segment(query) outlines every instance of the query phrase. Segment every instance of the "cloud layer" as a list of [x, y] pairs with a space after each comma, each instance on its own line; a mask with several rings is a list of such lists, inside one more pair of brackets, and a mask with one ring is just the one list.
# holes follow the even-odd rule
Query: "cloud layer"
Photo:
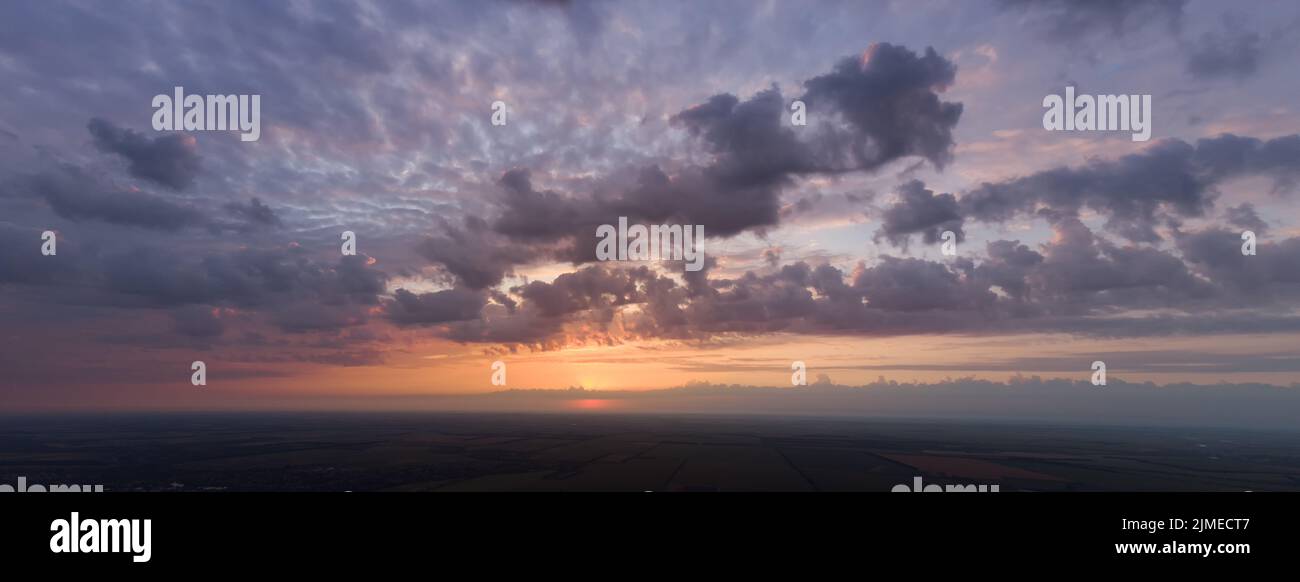
[[[400, 1], [371, 4], [181, 6], [20, 3], [0, 7], [0, 72], [15, 89], [0, 98], [0, 316], [7, 324], [0, 351], [21, 349], [30, 335], [60, 333], [87, 362], [143, 344], [158, 350], [206, 350], [218, 358], [255, 345], [267, 361], [365, 366], [436, 349], [495, 354], [662, 341], [695, 348], [792, 338], [1039, 334], [1110, 338], [1245, 334], [1261, 346], [1300, 332], [1300, 224], [1296, 219], [1300, 121], [1290, 100], [1299, 83], [1277, 63], [1295, 40], [1279, 23], [1300, 21], [1293, 7], [1270, 6], [1248, 16], [1189, 2], [977, 2], [884, 10], [855, 3], [636, 6], [601, 3], [430, 4]], [[1068, 83], [1090, 92], [1155, 94], [1157, 126], [1151, 143], [1040, 131], [1041, 99]], [[258, 142], [243, 142], [228, 132], [152, 132], [151, 96], [178, 86], [191, 94], [261, 94], [264, 130]], [[681, 262], [617, 263], [596, 261], [596, 228], [624, 218], [631, 223], [703, 225], [706, 269], [686, 272]], [[492, 125], [490, 103], [508, 103], [509, 124]], [[42, 232], [57, 233], [58, 255], [40, 255]], [[954, 232], [958, 255], [939, 254], [943, 232]], [[357, 234], [357, 255], [340, 253], [343, 231]], [[1243, 229], [1258, 236], [1255, 255], [1241, 254]], [[806, 105], [807, 126], [792, 123], [794, 102]], [[169, 26], [142, 26], [160, 14]]]

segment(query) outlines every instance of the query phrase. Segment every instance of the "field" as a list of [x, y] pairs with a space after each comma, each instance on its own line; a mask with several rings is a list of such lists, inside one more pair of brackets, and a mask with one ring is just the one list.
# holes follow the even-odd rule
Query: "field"
[[886, 491], [920, 476], [925, 484], [998, 484], [1001, 491], [1237, 491], [1300, 490], [1300, 434], [1213, 429], [1072, 427], [894, 420], [783, 418], [762, 416], [368, 413], [326, 414], [261, 414], [172, 414], [88, 416], [12, 416], [0, 423], [0, 483], [15, 485], [21, 475], [29, 483], [103, 484], [107, 491]]

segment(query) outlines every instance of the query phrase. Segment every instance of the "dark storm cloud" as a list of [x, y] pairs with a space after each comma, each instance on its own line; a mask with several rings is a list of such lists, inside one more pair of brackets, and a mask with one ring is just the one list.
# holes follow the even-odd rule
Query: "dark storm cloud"
[[718, 159], [710, 169], [722, 185], [739, 188], [780, 183], [790, 175], [810, 172], [828, 168], [813, 159], [810, 149], [799, 141], [791, 127], [784, 125], [785, 101], [778, 89], [774, 87], [757, 94], [743, 102], [731, 94], [715, 95], [706, 102], [683, 111], [673, 117], [672, 121], [688, 129], [691, 134], [701, 137]]
[[1154, 229], [1162, 212], [1169, 211], [1181, 216], [1201, 216], [1211, 204], [1212, 193], [1208, 179], [1192, 167], [1193, 147], [1179, 140], [1164, 140], [1137, 154], [1126, 155], [1116, 160], [1095, 160], [1080, 168], [1061, 167], [1000, 183], [982, 185], [963, 196], [962, 205], [969, 217], [988, 222], [1001, 222], [1020, 214], [1035, 211], [1042, 205], [1054, 211], [1076, 213], [1083, 207], [1091, 208], [1109, 218], [1108, 227], [1130, 240], [1143, 241], [1159, 240]]
[[986, 249], [987, 257], [976, 269], [975, 276], [986, 282], [990, 289], [995, 287], [1000, 289], [1014, 301], [1024, 303], [1031, 299], [1029, 292], [1032, 284], [1025, 276], [1044, 261], [1044, 256], [1018, 241], [999, 240], [989, 242]]
[[1291, 189], [1300, 175], [1300, 133], [1270, 139], [1266, 141], [1251, 137], [1224, 134], [1216, 137], [1198, 140], [1196, 144], [1196, 154], [1193, 162], [1206, 173], [1209, 179], [1218, 181], [1244, 175], [1259, 175], [1273, 179], [1275, 193]]
[[[828, 265], [812, 266], [802, 262], [787, 265], [769, 276], [750, 273], [735, 279], [710, 280], [708, 292], [689, 294], [669, 286], [660, 291], [668, 293], [662, 310], [647, 310], [652, 322], [635, 322], [634, 330], [671, 331], [671, 337], [708, 337], [720, 334], [784, 332], [865, 335], [885, 335], [963, 330], [987, 319], [980, 311], [982, 303], [990, 305], [995, 297], [985, 289], [979, 289], [968, 275], [938, 263], [885, 256], [878, 265], [848, 274]], [[676, 327], [665, 325], [664, 315], [675, 315], [679, 310], [685, 315]], [[677, 305], [689, 301], [683, 309]]]
[[585, 268], [575, 272], [560, 275], [552, 283], [532, 282], [517, 289], [518, 295], [535, 307], [545, 316], [560, 316], [585, 310], [608, 308], [645, 301], [641, 285], [648, 281], [658, 279], [658, 275], [645, 266], [632, 269], [612, 270], [595, 267]]
[[1217, 137], [1198, 140], [1194, 145], [1175, 139], [1160, 140], [1142, 151], [1112, 160], [1094, 160], [1080, 167], [1060, 167], [997, 183], [986, 183], [965, 193], [960, 202], [965, 217], [986, 222], [999, 222], [1043, 209], [1053, 213], [1076, 213], [1085, 207], [1107, 216], [1107, 228], [1131, 241], [1152, 242], [1160, 240], [1155, 228], [1169, 218], [1205, 216], [1218, 196], [1215, 186], [1227, 179], [1248, 175], [1271, 176], [1279, 190], [1290, 188], [1300, 171], [1300, 136], [1292, 135], [1264, 141], [1254, 138], [1225, 134]]
[[[523, 348], [538, 350], [563, 348], [568, 338], [563, 333], [565, 318], [541, 316], [535, 309], [520, 309], [507, 315], [500, 306], [490, 304], [484, 308], [483, 317], [449, 323], [446, 337], [457, 342], [477, 344], [497, 344], [488, 349], [498, 352], [515, 352]], [[584, 340], [591, 337], [583, 336]]]
[[672, 121], [702, 139], [718, 158], [708, 170], [725, 187], [748, 187], [778, 185], [796, 175], [876, 169], [902, 157], [917, 156], [940, 168], [951, 159], [952, 131], [961, 116], [962, 104], [942, 101], [938, 95], [956, 80], [956, 66], [929, 47], [922, 56], [904, 47], [881, 43], [871, 45], [862, 55], [842, 58], [829, 73], [806, 80], [801, 98], [809, 108], [809, 119], [824, 121], [815, 125], [810, 138], [801, 140], [793, 127], [786, 123], [787, 102], [776, 87], [761, 91], [745, 102], [730, 94], [719, 94], [672, 117]]
[[11, 193], [28, 194], [43, 198], [57, 215], [73, 221], [98, 220], [115, 224], [170, 231], [209, 224], [204, 214], [189, 206], [180, 204], [160, 196], [142, 191], [114, 189], [101, 183], [76, 167], [64, 165], [51, 170], [21, 179]]
[[184, 189], [192, 184], [200, 171], [201, 159], [198, 153], [195, 139], [191, 136], [171, 133], [150, 139], [130, 129], [120, 128], [105, 120], [94, 118], [87, 126], [93, 138], [95, 147], [102, 151], [119, 155], [128, 161], [130, 174], [176, 190]]
[[1231, 289], [1242, 305], [1255, 304], [1269, 298], [1289, 298], [1293, 300], [1300, 295], [1300, 237], [1274, 242], [1259, 241], [1254, 256], [1243, 255], [1241, 233], [1214, 228], [1198, 232], [1180, 234], [1176, 241], [1178, 248], [1189, 264], [1204, 276]]
[[897, 258], [885, 256], [880, 263], [873, 267], [860, 272], [853, 280], [853, 289], [859, 292], [869, 308], [887, 311], [910, 312], [932, 310], [962, 310], [992, 304], [995, 298], [985, 287], [974, 282], [965, 276], [962, 268], [952, 269], [942, 264], [913, 258]]
[[1262, 51], [1262, 39], [1260, 34], [1244, 29], [1237, 21], [1228, 20], [1222, 30], [1206, 32], [1187, 49], [1186, 71], [1194, 77], [1204, 79], [1226, 78], [1240, 80], [1253, 75], [1258, 69]]
[[[780, 201], [780, 184], [759, 181], [743, 184], [732, 182], [739, 174], [713, 171], [720, 166], [686, 169], [672, 175], [658, 165], [642, 169], [631, 184], [626, 186], [622, 198], [608, 201], [593, 210], [593, 217], [604, 218], [602, 222], [611, 223], [619, 216], [629, 216], [629, 222], [695, 224], [705, 225], [705, 235], [711, 237], [728, 237], [750, 230], [759, 230], [779, 223]], [[771, 177], [783, 182], [785, 177]]]
[[519, 240], [530, 241], [551, 241], [571, 234], [577, 223], [582, 221], [579, 204], [553, 190], [535, 190], [532, 185], [530, 169], [516, 168], [505, 172], [497, 182], [502, 192], [503, 211], [492, 226], [492, 230]]
[[497, 233], [482, 219], [468, 215], [461, 225], [445, 224], [443, 233], [426, 238], [416, 247], [419, 255], [432, 262], [439, 264], [462, 284], [472, 289], [482, 289], [500, 284], [506, 275], [511, 274], [515, 265], [524, 264], [549, 255], [536, 245], [514, 243], [508, 238]]
[[144, 247], [108, 255], [102, 260], [102, 272], [87, 275], [102, 280], [105, 302], [141, 308], [182, 307], [195, 305], [227, 306], [267, 313], [271, 321], [287, 332], [344, 327], [364, 321], [364, 306], [378, 305], [387, 275], [368, 267], [364, 256], [342, 256], [333, 264], [312, 259], [293, 249], [246, 250], [225, 254], [209, 254], [196, 260], [182, 254]]
[[[680, 330], [679, 335], [696, 336], [711, 332], [765, 332], [782, 330], [799, 318], [812, 315], [816, 306], [808, 286], [808, 266], [798, 263], [786, 266], [776, 273], [762, 276], [749, 272], [738, 279], [714, 281], [710, 291], [694, 297], [684, 311], [686, 316], [681, 320], [695, 329]], [[665, 315], [664, 309], [674, 308], [672, 301], [665, 301], [662, 308], [653, 313], [657, 316]]]
[[112, 256], [106, 262], [109, 288], [132, 294], [162, 305], [207, 302], [225, 298], [242, 305], [254, 305], [264, 290], [289, 288], [294, 278], [294, 272], [284, 268], [290, 266], [275, 260], [275, 256], [258, 253], [242, 253], [236, 256], [209, 256], [200, 261], [187, 260], [167, 252], [150, 248], [141, 248]]
[[487, 293], [461, 288], [454, 288], [442, 291], [418, 294], [399, 288], [394, 294], [394, 300], [386, 304], [385, 309], [388, 318], [395, 323], [406, 325], [427, 325], [477, 319], [487, 302]]
[[923, 242], [930, 244], [938, 242], [943, 231], [950, 230], [956, 235], [957, 241], [965, 241], [965, 234], [962, 229], [963, 220], [956, 197], [948, 193], [936, 195], [918, 180], [911, 180], [899, 187], [899, 201], [885, 210], [882, 216], [883, 225], [876, 235], [877, 239], [882, 237], [893, 244], [906, 247], [911, 234], [921, 233]]
[[1195, 277], [1182, 260], [1171, 254], [1154, 248], [1142, 246], [1119, 246], [1097, 237], [1078, 218], [1061, 218], [1054, 226], [1055, 237], [1044, 253], [1044, 259], [1027, 276], [1035, 281], [1039, 300], [1053, 306], [1056, 312], [1072, 313], [1080, 309], [1112, 310], [1122, 308], [1178, 307], [1198, 298], [1207, 298], [1217, 293], [1213, 287]]
[[857, 131], [848, 136], [851, 146], [849, 152], [856, 168], [871, 169], [905, 156], [920, 156], [940, 168], [950, 160], [953, 144], [952, 131], [962, 114], [962, 104], [941, 101], [938, 95], [956, 79], [956, 66], [929, 48], [920, 56], [906, 48], [888, 43], [872, 44], [862, 56], [847, 57], [838, 62], [831, 73], [813, 78], [804, 84], [806, 91], [802, 98], [816, 116], [820, 107], [827, 107], [843, 116]]

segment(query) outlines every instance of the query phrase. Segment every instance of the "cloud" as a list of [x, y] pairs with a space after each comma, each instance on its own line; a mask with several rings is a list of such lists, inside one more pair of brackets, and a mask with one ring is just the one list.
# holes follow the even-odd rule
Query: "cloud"
[[75, 279], [79, 245], [56, 232], [56, 256], [46, 256], [41, 253], [42, 237], [43, 229], [23, 227], [0, 222], [0, 284], [46, 285]]
[[418, 252], [472, 289], [498, 285], [514, 266], [540, 260], [557, 260], [580, 264], [595, 260], [595, 228], [626, 216], [630, 224], [668, 224], [703, 225], [706, 237], [720, 238], [777, 227], [782, 217], [781, 194], [797, 177], [874, 170], [903, 157], [920, 157], [941, 168], [951, 157], [953, 128], [961, 117], [961, 104], [941, 101], [938, 96], [955, 79], [956, 67], [931, 49], [919, 56], [905, 47], [876, 43], [861, 57], [843, 58], [830, 73], [806, 81], [804, 98], [822, 120], [803, 137], [785, 122], [788, 103], [776, 86], [760, 91], [745, 101], [725, 92], [670, 116], [669, 122], [697, 140], [708, 155], [702, 163], [658, 164], [618, 168], [596, 179], [586, 192], [535, 188], [531, 169], [519, 167], [508, 170], [497, 180], [496, 218], [471, 217], [421, 242]]
[[1224, 217], [1230, 224], [1244, 229], [1251, 230], [1260, 236], [1264, 235], [1268, 229], [1268, 225], [1263, 219], [1259, 217], [1254, 205], [1248, 202], [1244, 202], [1236, 206], [1226, 208], [1224, 212]]
[[[602, 265], [587, 266], [571, 273], [562, 274], [550, 283], [535, 281], [510, 289], [511, 296], [493, 295], [493, 303], [484, 306], [480, 318], [463, 317], [463, 321], [449, 326], [447, 337], [458, 341], [472, 343], [498, 343], [542, 349], [558, 348], [568, 343], [613, 344], [636, 337], [653, 337], [660, 334], [647, 329], [624, 329], [620, 308], [627, 306], [638, 306], [651, 312], [663, 307], [662, 300], [666, 295], [684, 298], [684, 290], [673, 281], [644, 266], [625, 268]], [[651, 324], [648, 320], [637, 319], [642, 323]]]
[[487, 295], [482, 292], [459, 288], [429, 293], [416, 294], [404, 289], [398, 289], [394, 294], [394, 301], [385, 304], [385, 311], [389, 319], [396, 323], [406, 325], [427, 325], [477, 319], [487, 302]]
[[776, 247], [763, 249], [762, 255], [763, 261], [768, 265], [774, 267], [780, 265], [781, 253], [782, 248]]
[[427, 237], [417, 245], [417, 253], [425, 259], [438, 264], [463, 285], [471, 289], [483, 289], [500, 284], [506, 275], [511, 273], [515, 265], [523, 264], [555, 254], [535, 244], [515, 244], [507, 237], [496, 233], [484, 219], [468, 215], [460, 225], [444, 224], [443, 232]]
[[731, 94], [715, 95], [705, 102], [682, 111], [672, 117], [672, 122], [686, 128], [692, 135], [700, 137], [717, 158], [709, 171], [723, 187], [743, 188], [781, 183], [791, 175], [827, 169], [827, 161], [814, 159], [812, 151], [798, 139], [793, 129], [783, 124], [786, 103], [779, 90], [775, 87], [760, 92], [743, 102]]
[[247, 205], [236, 202], [229, 203], [224, 206], [228, 213], [247, 224], [248, 228], [263, 227], [275, 227], [282, 226], [282, 221], [272, 209], [256, 197], [251, 197]]
[[218, 309], [205, 305], [188, 305], [171, 310], [175, 332], [185, 336], [201, 338], [212, 338], [221, 336], [225, 331], [224, 323], [218, 316]]
[[705, 141], [718, 158], [709, 170], [726, 186], [741, 187], [778, 184], [794, 175], [872, 170], [903, 157], [917, 156], [941, 168], [951, 159], [952, 131], [961, 117], [962, 104], [942, 101], [939, 97], [956, 79], [956, 66], [929, 47], [921, 56], [902, 46], [874, 42], [862, 55], [845, 57], [835, 64], [831, 72], [805, 80], [802, 100], [808, 105], [811, 120], [823, 119], [805, 140], [787, 122], [787, 102], [775, 86], [743, 102], [731, 94], [717, 94], [704, 103], [678, 113], [671, 119]]
[[534, 281], [517, 289], [517, 293], [532, 306], [536, 307], [542, 315], [550, 317], [565, 315], [585, 310], [608, 308], [645, 301], [642, 284], [659, 278], [649, 268], [642, 266], [629, 269], [609, 269], [598, 267], [588, 267], [575, 272], [562, 274], [550, 283]]
[[484, 310], [485, 316], [449, 331], [457, 341], [514, 343], [543, 348], [578, 343], [619, 343], [640, 338], [708, 340], [731, 336], [776, 333], [886, 336], [925, 333], [1071, 333], [1107, 336], [1165, 335], [1195, 329], [1199, 333], [1275, 332], [1300, 329], [1300, 318], [1242, 314], [1236, 310], [1253, 303], [1261, 308], [1271, 300], [1284, 307], [1298, 296], [1300, 279], [1286, 265], [1300, 259], [1300, 237], [1259, 246], [1260, 257], [1241, 257], [1236, 234], [1213, 230], [1177, 233], [1177, 253], [1145, 245], [1120, 245], [1096, 234], [1075, 216], [1057, 216], [1051, 221], [1055, 236], [1036, 250], [1017, 241], [999, 240], [988, 243], [984, 256], [937, 261], [882, 255], [874, 266], [860, 264], [849, 273], [827, 264], [791, 263], [765, 275], [749, 272], [737, 278], [712, 278], [708, 269], [681, 281], [641, 266], [594, 265], [557, 277], [553, 283], [532, 282], [510, 290], [518, 305], [511, 312]]
[[[396, 343], [435, 336], [491, 349], [547, 349], [581, 342], [612, 344], [646, 338], [720, 343], [767, 333], [886, 336], [915, 333], [990, 334], [1063, 331], [1092, 337], [1296, 331], [1293, 226], [1288, 215], [1300, 157], [1300, 136], [1264, 139], [1235, 135], [1157, 142], [1129, 156], [1042, 165], [1058, 153], [1050, 148], [1013, 160], [1021, 175], [972, 186], [966, 176], [1004, 175], [1005, 168], [954, 156], [958, 135], [978, 139], [1018, 116], [997, 95], [1036, 94], [1052, 78], [1111, 79], [1119, 85], [1166, 80], [1257, 75], [1274, 42], [1228, 26], [1188, 40], [1145, 37], [1186, 17], [1206, 31], [1207, 11], [1184, 12], [1183, 2], [1005, 2], [999, 15], [980, 4], [926, 9], [922, 16], [971, 22], [934, 49], [897, 43], [867, 45], [855, 7], [827, 16], [780, 3], [739, 19], [727, 5], [679, 8], [582, 2], [543, 7], [516, 4], [232, 5], [223, 21], [202, 10], [171, 10], [166, 27], [140, 28], [150, 7], [130, 5], [107, 11], [57, 0], [58, 11], [0, 4], [1, 21], [25, 23], [0, 36], [5, 73], [21, 91], [5, 102], [0, 141], [0, 275], [7, 314], [21, 311], [34, 327], [77, 317], [104, 329], [124, 323], [156, 345], [258, 346], [289, 362], [338, 357], [347, 350], [299, 353], [309, 341], [401, 327]], [[147, 121], [148, 96], [177, 84], [195, 92], [263, 94], [274, 128], [255, 144], [210, 135], [191, 136], [124, 129]], [[635, 223], [703, 224], [710, 239], [705, 271], [682, 273], [679, 264], [594, 264], [594, 228], [623, 216]], [[1210, 85], [1178, 94], [1174, 117], [1240, 105], [1220, 126], [1294, 130], [1272, 101]], [[1024, 27], [1064, 41], [1109, 41], [1130, 58], [1124, 67], [1063, 61], [1025, 50]], [[982, 242], [963, 245], [960, 258], [933, 261], [867, 252], [860, 243], [872, 233], [897, 245], [934, 240], [945, 229]], [[1257, 208], [1233, 199], [1241, 176], [1272, 180], [1275, 197]], [[1260, 242], [1258, 257], [1241, 257], [1239, 229], [1266, 226], [1283, 235]], [[1000, 55], [975, 83], [956, 85], [973, 50]], [[499, 95], [511, 105], [510, 127], [490, 127], [482, 97]], [[356, 230], [371, 256], [338, 259], [338, 231]], [[39, 256], [39, 230], [59, 229], [60, 256]], [[809, 126], [789, 122], [791, 100], [807, 102]], [[882, 27], [912, 44], [915, 26], [888, 20]], [[254, 20], [277, 29], [275, 36], [228, 24]], [[1273, 6], [1262, 14], [1280, 24], [1295, 19]], [[410, 285], [390, 295], [388, 270]], [[376, 362], [375, 352], [358, 349], [352, 362]], [[896, 199], [879, 198], [897, 174]], [[1008, 32], [991, 44], [978, 30]]]
[[131, 175], [148, 180], [175, 190], [185, 189], [193, 183], [201, 168], [201, 159], [197, 151], [197, 142], [193, 136], [171, 133], [150, 139], [130, 129], [120, 128], [105, 120], [94, 117], [87, 126], [92, 136], [95, 147], [104, 152], [118, 154], [129, 162], [129, 171]]
[[[365, 307], [379, 305], [379, 295], [384, 291], [386, 275], [369, 267], [365, 256], [342, 256], [333, 265], [312, 259], [293, 249], [247, 249], [229, 253], [212, 253], [197, 258], [156, 248], [139, 247], [109, 254], [84, 276], [87, 280], [102, 281], [100, 290], [102, 302], [139, 308], [185, 308], [189, 306], [226, 306], [264, 314], [267, 320], [286, 331], [297, 332], [340, 328], [361, 323], [366, 319]], [[188, 330], [202, 329], [204, 324], [192, 310], [181, 309], [178, 324]]]
[[1242, 80], [1255, 74], [1259, 66], [1262, 50], [1262, 40], [1260, 34], [1244, 29], [1237, 20], [1227, 19], [1222, 30], [1206, 32], [1186, 49], [1186, 71], [1193, 77], [1200, 79], [1217, 79], [1224, 78]]
[[981, 285], [968, 278], [958, 270], [953, 270], [942, 264], [913, 258], [899, 258], [884, 256], [878, 265], [860, 271], [854, 279], [852, 286], [865, 301], [865, 305], [870, 309], [897, 312], [909, 312], [963, 310], [993, 303], [994, 295]]
[[952, 131], [963, 113], [962, 104], [941, 101], [938, 94], [952, 84], [956, 76], [956, 66], [929, 47], [921, 57], [904, 47], [885, 43], [874, 43], [859, 57], [847, 57], [838, 62], [831, 73], [805, 81], [806, 92], [802, 97], [816, 116], [820, 107], [827, 106], [842, 115], [857, 131], [848, 137], [855, 168], [872, 169], [904, 156], [918, 156], [941, 168], [950, 160], [953, 143]]
[[966, 192], [960, 200], [963, 217], [988, 222], [1003, 222], [1019, 215], [1041, 212], [1075, 215], [1085, 207], [1106, 217], [1108, 229], [1131, 241], [1153, 242], [1161, 239], [1155, 227], [1172, 218], [1205, 216], [1218, 196], [1217, 185], [1230, 178], [1251, 175], [1273, 177], [1276, 191], [1287, 190], [1300, 172], [1300, 136], [1292, 135], [1266, 140], [1225, 134], [1217, 137], [1201, 139], [1193, 145], [1178, 139], [1159, 140], [1138, 153], [1126, 155], [1114, 160], [1093, 160], [1079, 167], [1058, 167], [995, 183], [985, 183]]
[[1120, 309], [1166, 308], [1189, 308], [1191, 300], [1210, 297], [1215, 292], [1209, 285], [1195, 277], [1182, 260], [1172, 254], [1153, 248], [1141, 246], [1120, 246], [1096, 236], [1077, 218], [1060, 218], [1053, 226], [1055, 235], [1052, 244], [1045, 246], [1044, 259], [1025, 275], [1036, 283], [1039, 303], [1045, 303], [1058, 313], [1098, 311], [1103, 313]]
[[1276, 242], [1261, 241], [1257, 244], [1255, 256], [1242, 255], [1240, 233], [1216, 228], [1211, 228], [1198, 232], [1180, 234], [1176, 241], [1179, 250], [1188, 263], [1202, 275], [1231, 290], [1239, 305], [1258, 305], [1269, 298], [1295, 301], [1300, 295], [1300, 271], [1295, 268], [1300, 260], [1300, 236]]
[[891, 243], [906, 248], [910, 235], [920, 233], [924, 242], [928, 244], [937, 243], [943, 231], [952, 230], [959, 242], [965, 240], [965, 234], [961, 227], [963, 221], [957, 200], [952, 194], [944, 194], [936, 195], [918, 180], [911, 180], [899, 187], [899, 201], [886, 209], [882, 214], [883, 223], [876, 235], [877, 239], [883, 237]]
[[998, 240], [989, 242], [986, 246], [987, 258], [975, 268], [973, 275], [987, 284], [990, 289], [997, 288], [1007, 295], [1014, 301], [1023, 305], [1029, 303], [1032, 282], [1027, 279], [1027, 275], [1038, 268], [1045, 259], [1043, 255], [1016, 240]]
[[73, 221], [98, 220], [114, 224], [169, 231], [210, 224], [207, 217], [196, 209], [144, 191], [114, 189], [104, 185], [76, 167], [63, 165], [51, 170], [21, 179], [21, 191], [42, 197], [57, 215]]
[[1003, 10], [1020, 13], [1027, 19], [1030, 27], [1036, 29], [1043, 38], [1057, 42], [1074, 43], [1095, 35], [1121, 37], [1134, 32], [1152, 22], [1163, 23], [1169, 28], [1175, 30], [1181, 25], [1187, 0], [1097, 0], [1086, 2], [1074, 2], [1070, 0], [999, 0]]

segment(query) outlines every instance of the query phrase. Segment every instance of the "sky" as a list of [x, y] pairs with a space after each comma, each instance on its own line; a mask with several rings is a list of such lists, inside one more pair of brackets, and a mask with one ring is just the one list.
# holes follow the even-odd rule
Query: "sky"
[[[1088, 389], [1098, 360], [1114, 383], [1216, 387], [1229, 395], [1300, 385], [1300, 116], [1294, 59], [1300, 44], [1300, 7], [1295, 3], [962, 1], [853, 2], [841, 2], [8, 2], [0, 4], [0, 374], [0, 410], [369, 406], [384, 400], [572, 387], [614, 392], [709, 386], [792, 387], [792, 363], [803, 362], [809, 385], [858, 386], [1019, 386], [1032, 377]], [[682, 261], [600, 261], [595, 232], [622, 217], [636, 224], [702, 225], [705, 268], [690, 272]], [[1151, 139], [1134, 142], [1129, 131], [1047, 131], [1043, 98], [1068, 88], [1082, 95], [1151, 95]], [[261, 137], [245, 142], [238, 131], [156, 131], [154, 97], [179, 87], [190, 95], [258, 95]], [[205, 386], [191, 384], [195, 361], [205, 363]], [[342, 253], [343, 232], [355, 233], [356, 255]], [[56, 254], [41, 253], [45, 231], [55, 232]], [[1255, 255], [1241, 253], [1246, 230], [1256, 234]], [[955, 255], [943, 254], [944, 231], [955, 237]], [[805, 106], [806, 125], [792, 119], [795, 101]], [[506, 364], [504, 382], [492, 383], [497, 361]], [[1195, 406], [1204, 414], [1222, 405], [1210, 398]]]

